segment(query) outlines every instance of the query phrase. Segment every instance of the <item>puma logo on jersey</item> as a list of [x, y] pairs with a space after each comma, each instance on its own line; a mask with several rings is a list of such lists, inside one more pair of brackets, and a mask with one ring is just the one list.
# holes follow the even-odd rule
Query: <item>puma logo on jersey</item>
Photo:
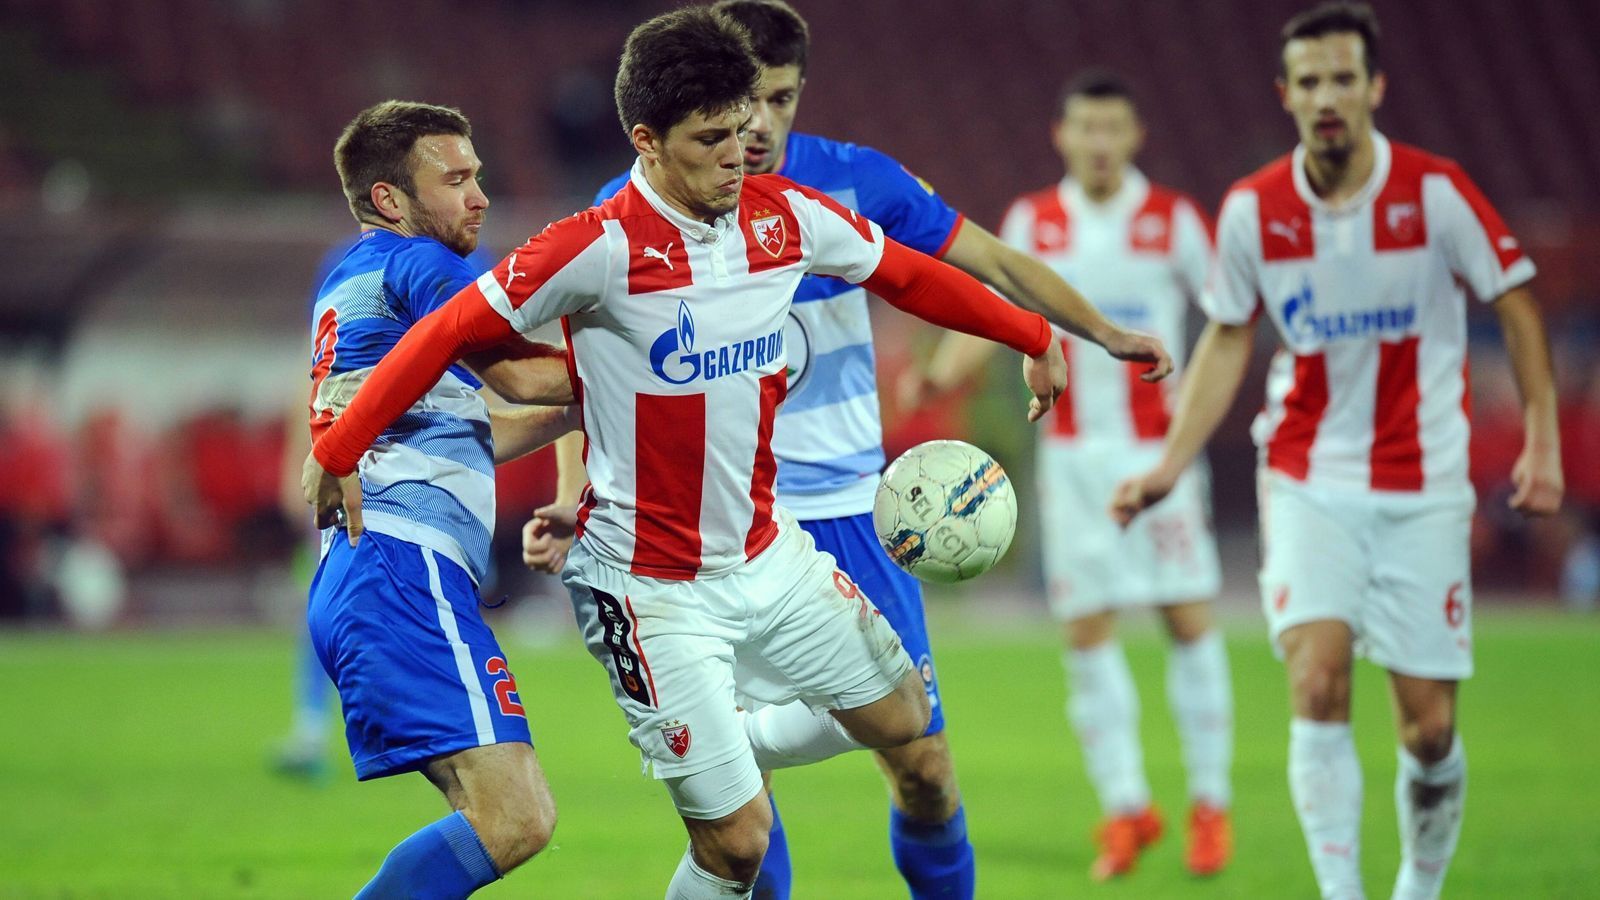
[[1292, 224], [1276, 220], [1267, 222], [1266, 229], [1269, 233], [1282, 237], [1298, 248], [1300, 242], [1300, 236], [1297, 226], [1299, 219]]
[[516, 271], [514, 267], [516, 258], [514, 254], [507, 260], [507, 278], [504, 286], [506, 290], [509, 290], [513, 281], [517, 278], [522, 277], [526, 277], [525, 273]]
[[646, 258], [657, 259], [665, 263], [669, 270], [673, 270], [674, 266], [668, 255], [676, 242], [669, 242], [664, 251], [651, 247], [647, 246], [642, 249], [642, 255]]

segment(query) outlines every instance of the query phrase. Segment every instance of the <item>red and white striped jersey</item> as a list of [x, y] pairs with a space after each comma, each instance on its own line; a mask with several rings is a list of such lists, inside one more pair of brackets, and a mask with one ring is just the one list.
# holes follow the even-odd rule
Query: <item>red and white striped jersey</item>
[[[1079, 291], [1107, 317], [1119, 325], [1159, 337], [1179, 363], [1184, 342], [1187, 305], [1203, 288], [1212, 255], [1209, 225], [1195, 203], [1183, 195], [1154, 184], [1130, 166], [1118, 192], [1102, 204], [1090, 200], [1073, 178], [1015, 199], [1003, 222], [999, 237], [1009, 245], [1037, 257]], [[1097, 346], [1057, 329], [1069, 364], [1068, 387], [1050, 417], [1046, 433], [1050, 438], [1079, 442], [1131, 442], [1159, 440], [1166, 434], [1177, 378], [1151, 384], [1138, 378], [1148, 366], [1114, 359]]]
[[860, 283], [875, 272], [885, 248], [880, 228], [824, 196], [777, 176], [746, 177], [738, 209], [709, 224], [681, 215], [657, 195], [636, 166], [628, 186], [602, 205], [552, 225], [479, 279], [477, 285], [492, 307], [523, 333], [562, 316], [586, 439], [585, 460], [591, 483], [580, 509], [580, 539], [593, 555], [638, 575], [685, 580], [731, 569], [762, 551], [778, 535], [773, 510], [776, 465], [771, 446], [772, 424], [788, 387], [783, 339], [790, 299], [808, 271]]
[[1458, 490], [1468, 482], [1465, 293], [1487, 303], [1531, 279], [1535, 268], [1492, 206], [1456, 163], [1375, 135], [1376, 163], [1369, 183], [1352, 199], [1335, 209], [1319, 199], [1307, 184], [1303, 146], [1236, 184], [1225, 198], [1219, 222], [1219, 261], [1201, 303], [1213, 320], [1243, 325], [1264, 308], [1284, 343], [1270, 370], [1265, 406], [1252, 430], [1266, 468], [1311, 483], [1387, 491]]

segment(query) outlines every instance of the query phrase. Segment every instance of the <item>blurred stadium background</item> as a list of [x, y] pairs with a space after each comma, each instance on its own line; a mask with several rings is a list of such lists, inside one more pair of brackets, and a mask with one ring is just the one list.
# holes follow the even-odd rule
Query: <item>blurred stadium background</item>
[[[352, 888], [394, 838], [390, 808], [429, 809], [420, 783], [356, 791], [341, 764], [338, 809], [323, 795], [242, 793], [226, 821], [254, 815], [249, 806], [329, 808], [327, 824], [361, 833], [326, 881], [273, 879], [261, 873], [302, 866], [320, 844], [297, 834], [280, 846], [222, 840], [215, 855], [173, 856], [182, 878], [104, 867], [90, 878], [72, 856], [44, 852], [26, 869], [17, 850], [46, 847], [18, 812], [44, 802], [90, 833], [93, 799], [71, 787], [103, 758], [80, 748], [29, 756], [22, 749], [111, 742], [92, 715], [69, 723], [62, 660], [94, 666], [78, 685], [96, 709], [120, 696], [174, 722], [117, 737], [151, 765], [190, 742], [171, 693], [126, 694], [130, 680], [169, 679], [175, 687], [237, 668], [240, 683], [199, 702], [224, 704], [212, 753], [233, 756], [232, 784], [252, 784], [287, 717], [288, 659], [304, 596], [290, 560], [306, 538], [282, 502], [285, 446], [305, 401], [307, 304], [318, 259], [353, 228], [331, 165], [332, 140], [355, 111], [389, 96], [454, 105], [471, 117], [492, 203], [484, 245], [496, 256], [587, 200], [631, 159], [610, 99], [616, 55], [629, 28], [672, 4], [639, 0], [0, 0], [0, 496], [0, 729], [13, 749], [4, 766], [58, 786], [19, 796], [0, 817], [0, 896], [323, 896]], [[1390, 91], [1378, 125], [1391, 136], [1459, 159], [1500, 208], [1534, 256], [1557, 357], [1569, 498], [1562, 517], [1529, 525], [1503, 511], [1522, 419], [1492, 313], [1473, 310], [1473, 477], [1481, 497], [1473, 547], [1487, 647], [1498, 624], [1523, 640], [1495, 651], [1577, 691], [1549, 714], [1593, 718], [1599, 649], [1600, 527], [1600, 135], [1600, 6], [1588, 0], [1379, 0]], [[1151, 135], [1140, 165], [1213, 210], [1230, 182], [1291, 147], [1294, 133], [1273, 95], [1278, 26], [1303, 4], [1269, 0], [1196, 3], [1108, 0], [797, 1], [813, 28], [812, 61], [798, 128], [887, 149], [979, 223], [994, 228], [1011, 197], [1060, 178], [1046, 129], [1060, 83], [1083, 65], [1112, 66], [1131, 77]], [[577, 645], [559, 586], [516, 565], [516, 528], [550, 493], [554, 464], [541, 454], [501, 470], [501, 565], [485, 596], [513, 598], [498, 614], [531, 695], [543, 666], [577, 668], [595, 707], [584, 711], [615, 766], [575, 791], [552, 764], [567, 848], [607, 831], [582, 824], [602, 790], [634, 796], [652, 824], [624, 841], [670, 849], [633, 889], [573, 888], [562, 897], [654, 894], [679, 846], [663, 799], [630, 772], [630, 754]], [[1252, 400], [1242, 401], [1210, 450], [1241, 694], [1241, 769], [1261, 761], [1261, 820], [1292, 831], [1281, 775], [1282, 693], [1255, 616]], [[935, 597], [940, 640], [978, 677], [1037, 688], [1037, 738], [989, 733], [992, 754], [1053, 752], [1065, 737], [1050, 641], [1005, 635], [1047, 630], [1030, 530], [998, 572]], [[886, 408], [891, 453], [932, 436], [965, 435], [996, 454], [1018, 480], [1027, 518], [1031, 448], [1010, 365], [953, 405], [912, 416]], [[883, 870], [814, 896], [894, 896], [870, 770], [857, 760], [868, 860]], [[1370, 694], [1371, 856], [1386, 859], [1389, 753], [1380, 696]], [[884, 383], [932, 343], [930, 333], [881, 309], [880, 362]], [[1074, 813], [1063, 845], [1078, 846], [1092, 814], [1077, 759], [1064, 755], [1051, 776]], [[1023, 885], [1080, 885], [1085, 860], [1045, 860], [1045, 875], [993, 896], [1055, 896]], [[180, 778], [116, 815], [134, 832], [153, 807], [194, 802]], [[1459, 865], [1451, 885], [1503, 895], [1483, 858]], [[1278, 861], [1297, 894], [1310, 889], [1296, 833]], [[1140, 673], [1159, 720], [1158, 656], [1151, 642]], [[1575, 731], [1550, 735], [1550, 757], [1594, 750]], [[1588, 803], [1583, 846], [1591, 885], [1600, 873]], [[534, 718], [543, 735], [566, 731], [561, 708]], [[1245, 715], [1243, 695], [1259, 685], [1266, 699], [1254, 721]], [[1260, 397], [1268, 339], [1243, 396]], [[1534, 897], [1597, 889], [1555, 880]], [[1259, 888], [1209, 886], [1212, 896], [1268, 895]], [[526, 875], [504, 886], [506, 895], [539, 889]]]

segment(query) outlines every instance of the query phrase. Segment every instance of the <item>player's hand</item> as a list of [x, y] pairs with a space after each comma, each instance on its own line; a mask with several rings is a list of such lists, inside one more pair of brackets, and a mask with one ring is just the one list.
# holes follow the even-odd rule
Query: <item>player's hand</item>
[[1559, 449], [1525, 445], [1512, 470], [1514, 493], [1509, 502], [1510, 507], [1526, 516], [1532, 517], [1553, 515], [1558, 512], [1564, 491], [1564, 478], [1562, 473]]
[[1168, 473], [1164, 467], [1159, 466], [1143, 475], [1125, 480], [1116, 486], [1108, 512], [1119, 527], [1126, 528], [1139, 513], [1163, 499], [1171, 493], [1177, 481], [1176, 476]]
[[903, 413], [913, 412], [931, 403], [940, 392], [937, 386], [925, 371], [914, 365], [905, 370], [897, 380], [895, 393], [897, 409]]
[[1158, 382], [1173, 372], [1173, 362], [1162, 342], [1157, 337], [1130, 330], [1119, 329], [1103, 345], [1108, 354], [1117, 359], [1133, 362], [1148, 363], [1151, 367], [1139, 376], [1146, 382]]
[[529, 569], [556, 575], [561, 571], [573, 541], [576, 524], [576, 506], [551, 504], [537, 509], [533, 517], [524, 526], [522, 532], [523, 561]]
[[358, 475], [354, 473], [343, 478], [335, 476], [325, 470], [313, 453], [308, 455], [303, 465], [301, 483], [304, 498], [314, 509], [316, 525], [320, 529], [342, 524], [347, 530], [347, 536], [351, 546], [355, 547], [364, 531], [361, 509], [361, 489]]
[[1037, 422], [1049, 410], [1067, 386], [1067, 368], [1060, 343], [1053, 340], [1042, 355], [1025, 359], [1023, 365], [1024, 379], [1033, 397], [1029, 405], [1028, 422]]

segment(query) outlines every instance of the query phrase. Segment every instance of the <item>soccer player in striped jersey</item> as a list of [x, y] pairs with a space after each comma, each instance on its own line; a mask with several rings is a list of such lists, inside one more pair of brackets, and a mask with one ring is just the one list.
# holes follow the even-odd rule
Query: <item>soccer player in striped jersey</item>
[[[308, 618], [312, 646], [339, 691], [351, 753], [361, 780], [420, 770], [455, 810], [396, 845], [359, 897], [463, 897], [535, 855], [549, 841], [556, 810], [531, 742], [526, 716], [504, 655], [478, 611], [477, 585], [486, 574], [494, 512], [493, 464], [528, 451], [571, 428], [566, 406], [527, 409], [491, 416], [477, 391], [481, 380], [507, 399], [530, 403], [571, 399], [561, 352], [522, 342], [476, 356], [429, 381], [424, 396], [386, 429], [362, 462], [358, 483], [366, 499], [365, 538], [346, 541], [324, 516], [323, 555], [312, 584]], [[313, 438], [324, 433], [403, 334], [477, 276], [464, 257], [475, 249], [488, 201], [478, 185], [479, 168], [466, 119], [453, 109], [390, 100], [362, 112], [348, 125], [335, 147], [335, 162], [361, 234], [326, 277], [313, 307], [311, 426]]]
[[777, 471], [772, 428], [788, 389], [788, 316], [795, 290], [807, 273], [830, 275], [864, 287], [934, 324], [968, 329], [1024, 352], [1032, 421], [1045, 414], [1065, 383], [1065, 363], [1043, 317], [1004, 304], [972, 278], [886, 237], [876, 224], [821, 193], [776, 175], [744, 176], [744, 146], [759, 69], [744, 28], [706, 7], [689, 7], [652, 19], [633, 31], [625, 46], [616, 83], [617, 112], [639, 157], [626, 187], [600, 205], [551, 225], [409, 332], [368, 378], [346, 410], [317, 441], [302, 482], [324, 519], [346, 505], [352, 534], [358, 533], [359, 494], [350, 475], [375, 438], [464, 353], [492, 348], [559, 316], [568, 335], [570, 374], [585, 436], [589, 486], [579, 512], [579, 532], [563, 572], [587, 646], [607, 672], [633, 742], [680, 812], [691, 842], [667, 890], [672, 899], [749, 896], [767, 846], [772, 814], [760, 773], [858, 748], [899, 746], [922, 736], [931, 715], [920, 673], [869, 597], [774, 499]]
[[[945, 730], [945, 715], [918, 582], [894, 565], [879, 547], [870, 514], [878, 477], [885, 463], [867, 290], [836, 278], [806, 277], [799, 286], [783, 332], [789, 367], [788, 396], [774, 423], [773, 450], [777, 460], [777, 499], [870, 597], [894, 627], [919, 670], [933, 715], [923, 736], [912, 744], [875, 751], [890, 788], [889, 832], [892, 855], [914, 897], [972, 897], [977, 870]], [[887, 237], [945, 261], [999, 288], [1005, 296], [1054, 320], [1120, 358], [1134, 360], [1149, 381], [1163, 377], [1171, 366], [1159, 341], [1110, 323], [1046, 266], [1009, 247], [949, 206], [931, 187], [879, 150], [792, 131], [805, 80], [809, 34], [805, 20], [783, 0], [723, 0], [712, 7], [748, 28], [762, 69], [743, 161], [746, 174], [776, 173], [814, 190], [882, 225]], [[789, 895], [790, 871], [786, 837], [775, 807], [773, 830], [755, 896], [779, 900]], [[626, 172], [600, 189], [597, 203], [610, 198], [628, 182]]]
[[[1212, 622], [1209, 600], [1220, 590], [1220, 568], [1209, 516], [1205, 463], [1196, 463], [1157, 510], [1123, 531], [1104, 514], [1118, 481], [1151, 467], [1160, 457], [1175, 380], [1150, 385], [1138, 378], [1139, 369], [1087, 349], [1080, 338], [1062, 335], [1073, 377], [1041, 437], [1038, 455], [1043, 562], [1051, 610], [1063, 621], [1069, 688], [1068, 714], [1105, 817], [1095, 834], [1100, 850], [1090, 872], [1098, 881], [1127, 873], [1163, 829], [1143, 768], [1139, 696], [1114, 629], [1118, 610], [1156, 606], [1173, 641], [1168, 668], [1168, 696], [1177, 725], [1189, 782], [1187, 867], [1196, 874], [1215, 874], [1230, 855], [1232, 696], [1223, 638]], [[1089, 71], [1068, 82], [1054, 117], [1054, 142], [1068, 173], [1063, 181], [1015, 200], [999, 232], [1008, 244], [1035, 255], [1078, 286], [1114, 321], [1157, 335], [1171, 347], [1183, 348], [1187, 307], [1205, 283], [1212, 256], [1209, 226], [1193, 200], [1146, 179], [1131, 163], [1145, 135], [1127, 83], [1113, 73]], [[988, 346], [954, 334], [946, 336], [921, 381], [903, 389], [914, 396], [934, 394], [967, 378], [989, 354]]]
[[1218, 227], [1218, 266], [1201, 302], [1211, 319], [1194, 355], [1162, 460], [1148, 473], [1120, 485], [1112, 513], [1124, 521], [1170, 492], [1229, 408], [1249, 359], [1257, 318], [1269, 317], [1281, 340], [1253, 432], [1260, 450], [1261, 596], [1273, 643], [1286, 664], [1291, 700], [1289, 783], [1322, 896], [1360, 898], [1359, 838], [1363, 781], [1349, 723], [1352, 658], [1359, 652], [1389, 672], [1400, 742], [1395, 790], [1403, 857], [1393, 897], [1438, 897], [1460, 833], [1467, 760], [1455, 727], [1458, 683], [1472, 673], [1469, 529], [1475, 500], [1467, 475], [1466, 301], [1489, 303], [1500, 322], [1525, 411], [1525, 446], [1514, 467], [1512, 508], [1530, 516], [1557, 512], [1563, 491], [1553, 381], [1541, 315], [1527, 285], [1535, 269], [1496, 211], [1456, 163], [1384, 137], [1372, 127], [1386, 84], [1378, 65], [1377, 21], [1367, 4], [1325, 3], [1292, 18], [1282, 32], [1279, 94], [1299, 133], [1299, 147], [1236, 184], [1224, 200]]

